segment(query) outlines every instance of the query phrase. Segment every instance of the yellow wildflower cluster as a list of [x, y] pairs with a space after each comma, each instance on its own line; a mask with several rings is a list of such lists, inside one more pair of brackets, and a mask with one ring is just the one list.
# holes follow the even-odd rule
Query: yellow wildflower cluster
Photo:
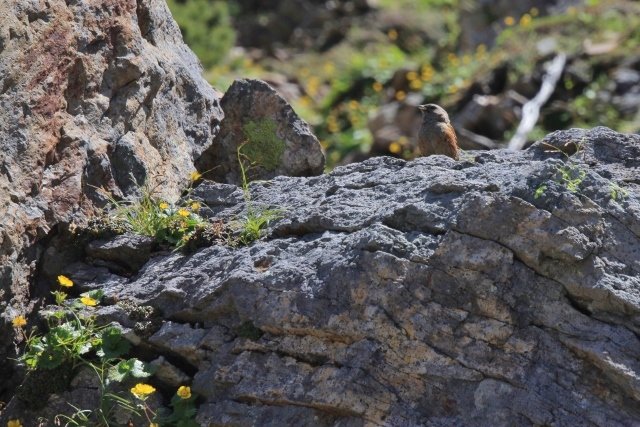
[[338, 126], [336, 117], [333, 115], [329, 115], [327, 118], [327, 123], [329, 132], [334, 133], [338, 131], [339, 130], [339, 126]]
[[427, 82], [432, 79], [435, 73], [435, 71], [431, 65], [430, 64], [426, 64], [421, 67], [421, 79], [423, 82]]
[[316, 76], [312, 76], [308, 81], [306, 85], [305, 89], [308, 95], [312, 97], [316, 96], [318, 94], [318, 90], [320, 83], [320, 79]]

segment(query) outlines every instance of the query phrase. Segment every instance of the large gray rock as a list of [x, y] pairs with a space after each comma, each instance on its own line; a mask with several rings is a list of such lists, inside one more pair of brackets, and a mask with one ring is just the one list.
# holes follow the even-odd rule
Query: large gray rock
[[[50, 0], [42, 1], [7, 0], [0, 2], [0, 195], [0, 334], [0, 400], [6, 401], [4, 393], [15, 386], [6, 356], [15, 356], [11, 349], [14, 333], [10, 320], [20, 314], [26, 314], [39, 304], [38, 299], [49, 295], [48, 282], [35, 286], [34, 277], [43, 253], [43, 238], [63, 239], [69, 222], [80, 222], [98, 206], [103, 206], [107, 199], [94, 187], [102, 187], [116, 197], [133, 197], [137, 191], [136, 183], [163, 181], [162, 190], [166, 197], [178, 196], [194, 168], [193, 164], [217, 133], [222, 114], [216, 94], [203, 78], [198, 60], [183, 42], [179, 30], [163, 0], [79, 1]], [[50, 280], [74, 257], [60, 248], [50, 247], [45, 256]]]
[[[575, 173], [584, 175], [573, 193], [563, 185], [559, 168], [567, 165], [566, 157], [538, 143], [525, 152], [500, 151], [476, 153], [475, 163], [434, 156], [409, 162], [387, 157], [338, 168], [328, 175], [310, 178], [283, 177], [250, 186], [254, 199], [286, 208], [285, 216], [271, 228], [271, 238], [243, 248], [209, 247], [187, 257], [179, 254], [154, 257], [129, 284], [105, 280], [105, 294], [159, 307], [171, 324], [152, 338], [157, 350], [171, 356], [185, 347], [191, 364], [198, 363], [191, 389], [204, 398], [197, 417], [202, 426], [269, 426], [274, 425], [379, 426], [635, 426], [640, 425], [640, 154], [640, 137], [599, 128], [552, 133], [544, 142], [564, 149], [567, 142], [583, 143], [585, 149], [571, 158]], [[231, 219], [242, 206], [228, 206], [219, 215]], [[178, 337], [185, 330], [187, 347]], [[8, 412], [29, 419], [28, 413]]]
[[238, 157], [238, 148], [242, 146], [243, 160], [246, 168], [253, 164], [246, 177], [251, 180], [262, 180], [271, 179], [278, 175], [295, 176], [313, 176], [323, 174], [325, 159], [318, 140], [311, 132], [307, 123], [298, 116], [290, 105], [271, 87], [261, 80], [240, 79], [233, 82], [221, 100], [224, 116], [218, 136], [212, 145], [197, 161], [196, 165], [201, 172], [206, 172], [205, 177], [221, 182], [236, 184], [242, 183]]

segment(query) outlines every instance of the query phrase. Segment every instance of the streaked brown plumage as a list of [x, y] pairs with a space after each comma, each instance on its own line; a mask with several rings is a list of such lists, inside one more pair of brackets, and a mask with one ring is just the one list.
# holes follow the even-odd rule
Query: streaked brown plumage
[[425, 104], [418, 107], [423, 113], [422, 123], [418, 133], [418, 141], [420, 150], [423, 156], [428, 156], [436, 154], [445, 155], [459, 161], [459, 158], [456, 134], [449, 120], [448, 115], [444, 109], [437, 105], [433, 104]]

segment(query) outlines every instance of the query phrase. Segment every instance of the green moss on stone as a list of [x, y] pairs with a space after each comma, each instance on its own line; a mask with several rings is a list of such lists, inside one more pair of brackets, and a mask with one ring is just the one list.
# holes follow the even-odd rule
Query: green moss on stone
[[37, 410], [45, 407], [51, 394], [59, 394], [66, 391], [71, 381], [73, 372], [71, 363], [64, 363], [53, 369], [39, 369], [28, 372], [23, 383], [17, 390], [17, 395], [19, 400], [27, 410]]
[[146, 339], [156, 333], [162, 326], [163, 322], [161, 310], [155, 307], [139, 305], [131, 301], [125, 300], [119, 302], [118, 305], [125, 310], [131, 319], [135, 321], [134, 332], [141, 338]]
[[251, 163], [255, 163], [267, 170], [274, 170], [280, 165], [280, 158], [285, 149], [285, 142], [276, 136], [277, 125], [270, 118], [265, 118], [257, 122], [251, 121], [243, 125], [243, 132], [248, 141], [246, 145], [242, 148], [241, 152], [248, 157]]
[[252, 341], [257, 341], [265, 333], [257, 327], [255, 327], [252, 321], [247, 321], [238, 327], [236, 331], [237, 335], [241, 337], [246, 338]]

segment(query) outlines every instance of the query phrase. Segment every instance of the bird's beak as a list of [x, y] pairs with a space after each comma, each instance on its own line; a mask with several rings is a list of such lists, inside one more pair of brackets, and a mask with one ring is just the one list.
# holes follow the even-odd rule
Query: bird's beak
[[426, 106], [424, 105], [419, 105], [417, 108], [422, 111], [425, 111], [426, 110]]

